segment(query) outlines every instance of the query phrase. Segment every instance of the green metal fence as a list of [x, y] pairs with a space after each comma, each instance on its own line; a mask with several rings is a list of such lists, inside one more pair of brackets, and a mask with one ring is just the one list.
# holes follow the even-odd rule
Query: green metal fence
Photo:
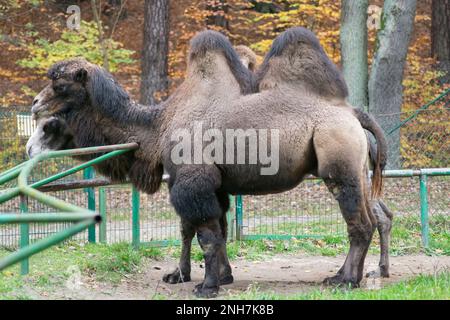
[[[249, 240], [254, 239], [285, 239], [309, 237], [320, 237], [344, 234], [346, 229], [337, 204], [321, 181], [317, 179], [308, 179], [298, 187], [288, 192], [281, 194], [261, 196], [237, 196], [233, 198], [234, 205], [229, 213], [231, 239]], [[84, 207], [96, 210], [103, 218], [101, 223], [92, 230], [77, 235], [77, 240], [107, 243], [128, 242], [138, 245], [164, 245], [168, 243], [176, 244], [179, 240], [179, 220], [169, 202], [167, 188], [164, 183], [160, 192], [153, 195], [140, 194], [129, 185], [102, 186], [94, 189], [91, 195], [86, 189], [50, 193], [70, 202], [70, 193], [82, 193]], [[450, 169], [434, 169], [385, 171], [385, 202], [397, 215], [421, 217], [423, 224], [424, 245], [428, 246], [427, 227], [429, 220], [442, 216], [450, 228], [450, 187], [449, 180]], [[31, 242], [51, 234], [55, 233], [68, 226], [59, 224], [30, 224], [29, 232]], [[20, 244], [21, 227], [3, 226], [0, 239], [4, 247], [17, 248]], [[29, 212], [42, 212], [46, 210], [42, 205], [36, 206], [30, 201], [28, 205]]]
[[[20, 196], [20, 214], [14, 213], [5, 213], [0, 216], [0, 224], [20, 224], [20, 249], [0, 260], [0, 270], [21, 261], [21, 273], [26, 275], [29, 271], [29, 257], [73, 236], [87, 228], [90, 240], [95, 242], [95, 224], [101, 220], [101, 216], [91, 209], [95, 209], [95, 204], [92, 200], [92, 194], [88, 193], [88, 207], [94, 207], [86, 209], [41, 192], [38, 188], [85, 169], [91, 170], [91, 166], [139, 147], [136, 143], [122, 145], [97, 147], [72, 150], [55, 151], [41, 154], [32, 159], [6, 171], [0, 174], [0, 185], [13, 181], [17, 181], [17, 186], [4, 190], [0, 195], [0, 204]], [[69, 156], [98, 153], [107, 152], [92, 160], [36, 182], [29, 181], [29, 177], [33, 169], [41, 162], [45, 160]], [[71, 222], [72, 224], [64, 230], [56, 233], [46, 238], [30, 243], [29, 223], [60, 223]], [[57, 210], [57, 213], [29, 213], [28, 198], [32, 198]]]

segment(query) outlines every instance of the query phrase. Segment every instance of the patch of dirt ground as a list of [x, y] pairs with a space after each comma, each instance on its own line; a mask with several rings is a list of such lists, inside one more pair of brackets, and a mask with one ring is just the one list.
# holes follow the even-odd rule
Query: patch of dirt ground
[[[233, 284], [222, 286], [219, 298], [245, 291], [251, 286], [256, 286], [261, 291], [273, 291], [280, 294], [289, 294], [304, 293], [322, 287], [322, 282], [324, 278], [335, 274], [345, 260], [345, 256], [333, 257], [290, 255], [279, 255], [273, 257], [269, 257], [264, 261], [250, 261], [243, 259], [236, 260], [231, 263], [235, 280]], [[161, 295], [169, 299], [194, 299], [192, 292], [194, 285], [202, 280], [204, 272], [202, 264], [193, 262], [192, 271], [192, 281], [187, 283], [173, 285], [164, 283], [161, 279], [166, 271], [172, 271], [177, 264], [176, 259], [165, 259], [160, 261], [150, 260], [142, 267], [142, 271], [136, 274], [125, 276], [119, 284], [115, 285], [97, 281], [88, 277], [81, 277], [81, 282], [71, 288], [66, 285], [43, 292], [28, 287], [26, 291], [29, 296], [35, 299], [150, 299]], [[450, 268], [450, 256], [433, 257], [422, 255], [406, 256], [391, 257], [390, 279], [366, 278], [362, 281], [361, 286], [368, 289], [377, 288], [411, 278], [420, 274], [432, 274]], [[378, 262], [378, 256], [367, 256], [365, 272], [376, 270]]]

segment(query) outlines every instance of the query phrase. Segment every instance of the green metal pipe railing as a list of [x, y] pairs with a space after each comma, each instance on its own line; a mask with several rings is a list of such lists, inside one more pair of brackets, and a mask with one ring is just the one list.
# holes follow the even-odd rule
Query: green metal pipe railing
[[241, 195], [236, 195], [235, 197], [235, 201], [236, 221], [236, 239], [239, 240], [243, 240], [244, 235], [243, 234], [243, 200]]
[[428, 204], [428, 200], [427, 175], [420, 175], [420, 196], [421, 218], [421, 228], [422, 242], [425, 248], [429, 248], [429, 227]]
[[[48, 152], [41, 154], [30, 160], [3, 173], [0, 177], [0, 185], [17, 178], [18, 187], [8, 190], [0, 195], [0, 203], [20, 195], [21, 199], [20, 204], [21, 214], [1, 214], [0, 219], [0, 224], [13, 223], [21, 223], [20, 249], [14, 253], [0, 260], [0, 270], [21, 261], [21, 273], [26, 275], [29, 271], [29, 257], [58, 243], [90, 227], [90, 240], [95, 241], [95, 229], [91, 227], [101, 220], [102, 216], [95, 212], [95, 200], [93, 190], [88, 190], [88, 209], [82, 208], [45, 194], [35, 189], [79, 171], [89, 168], [93, 165], [138, 148], [136, 143], [127, 144]], [[107, 152], [108, 153], [63, 172], [29, 185], [27, 180], [33, 170], [39, 162], [52, 158], [92, 154]], [[30, 245], [29, 232], [29, 224], [35, 222], [74, 222], [75, 224], [68, 228], [47, 238], [38, 241]], [[42, 203], [61, 211], [57, 214], [28, 214], [27, 201], [28, 197], [35, 199]], [[92, 173], [85, 170], [85, 176], [91, 179]]]
[[106, 196], [106, 192], [105, 188], [101, 187], [100, 189], [99, 187], [99, 212], [102, 219], [99, 226], [99, 240], [102, 244], [107, 242], [107, 224], [106, 226], [107, 219]]
[[28, 161], [25, 161], [20, 164], [5, 171], [1, 173], [0, 172], [0, 177], [4, 177], [3, 176], [24, 166], [27, 162]]
[[140, 195], [137, 189], [133, 187], [132, 190], [132, 244], [134, 248], [138, 248], [140, 244]]
[[62, 212], [56, 213], [35, 213], [27, 215], [22, 214], [8, 213], [0, 215], [0, 224], [4, 224], [29, 223], [50, 223], [71, 222], [75, 222], [85, 220], [92, 218], [97, 218], [97, 216], [90, 213], [84, 213]]
[[[95, 196], [95, 192], [93, 188], [86, 188], [85, 191], [87, 193], [88, 201], [88, 209], [92, 211], [96, 211]], [[91, 225], [88, 229], [88, 241], [91, 243], [95, 243], [96, 239], [96, 236], [95, 225]], [[95, 174], [94, 175], [94, 171], [92, 167], [89, 167], [83, 170], [83, 178], [86, 179], [93, 179]]]
[[[30, 241], [29, 228], [29, 224], [27, 223], [22, 222], [20, 225], [20, 248], [24, 249], [28, 246]], [[28, 211], [28, 198], [24, 195], [20, 195], [20, 209], [21, 213], [25, 215]], [[22, 275], [28, 274], [29, 270], [29, 260], [27, 259], [22, 259], [21, 261], [21, 265], [20, 269]]]
[[[44, 250], [61, 242], [84, 230], [88, 227], [93, 224], [98, 220], [94, 216], [93, 218], [79, 222], [69, 228], [42, 240], [38, 241], [33, 244], [27, 246], [4, 258], [0, 260], [0, 271], [12, 265], [22, 261], [26, 261], [28, 265], [28, 258], [33, 255]], [[28, 274], [28, 269], [26, 273], [22, 272], [22, 274]]]
[[448, 95], [450, 94], [450, 89], [447, 89], [441, 94], [437, 97], [431, 101], [422, 106], [418, 109], [410, 116], [404, 120], [402, 121], [385, 134], [390, 135], [397, 130], [398, 130], [407, 123], [416, 117], [421, 112], [427, 109], [432, 105], [438, 102], [443, 99]]
[[10, 181], [16, 178], [17, 178], [20, 173], [22, 167], [23, 168], [25, 166], [26, 162], [19, 165], [8, 170], [0, 175], [0, 185]]
[[[74, 149], [58, 151], [53, 151], [41, 154], [27, 162], [25, 166], [18, 168], [20, 169], [19, 173], [25, 168], [30, 168], [30, 164], [34, 165], [41, 161], [51, 158], [55, 158], [69, 156], [85, 155], [103, 152], [110, 152], [106, 154], [62, 172], [37, 182], [31, 185], [32, 188], [38, 188], [42, 186], [77, 172], [81, 170], [86, 169], [94, 165], [102, 162], [111, 158], [139, 148], [136, 143], [131, 143], [129, 144], [125, 144], [100, 147], [95, 147], [79, 149]], [[19, 195], [21, 189], [17, 187], [0, 194], [0, 203]], [[20, 174], [13, 173], [16, 175], [8, 176], [9, 179], [1, 182], [0, 185], [14, 179]]]

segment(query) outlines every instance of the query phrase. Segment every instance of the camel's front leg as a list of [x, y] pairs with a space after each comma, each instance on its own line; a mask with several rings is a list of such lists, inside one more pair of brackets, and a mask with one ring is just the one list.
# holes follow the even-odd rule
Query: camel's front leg
[[214, 166], [193, 166], [180, 167], [173, 176], [177, 177], [170, 190], [170, 200], [181, 219], [189, 222], [196, 230], [199, 243], [204, 253], [205, 265], [205, 278], [203, 283], [195, 288], [195, 292], [197, 296], [204, 297], [212, 297], [217, 295], [219, 289], [220, 277], [220, 254], [221, 250], [225, 250], [225, 243], [220, 223], [220, 220], [223, 216], [223, 210], [220, 199], [216, 193], [221, 184], [221, 175], [219, 170]]
[[181, 219], [181, 234], [182, 236], [181, 253], [179, 265], [173, 272], [165, 274], [163, 277], [164, 282], [172, 284], [191, 281], [190, 272], [191, 274], [191, 258], [190, 260], [192, 240], [195, 234], [195, 227], [188, 221], [184, 219]]
[[[191, 252], [192, 240], [195, 234], [195, 227], [187, 221], [182, 219], [181, 224], [181, 232], [182, 238], [181, 249], [181, 253], [179, 265], [173, 272], [168, 273], [163, 276], [163, 281], [170, 284], [173, 284], [191, 281]], [[227, 233], [227, 227], [226, 212], [229, 208], [225, 206], [225, 210], [226, 210], [221, 219], [221, 229], [224, 242], [219, 251], [220, 267], [220, 285], [225, 285], [233, 282], [232, 270], [228, 260], [226, 249]]]
[[194, 292], [199, 297], [209, 298], [217, 296], [219, 289], [220, 282], [221, 248], [224, 247], [224, 241], [221, 230], [220, 225], [218, 220], [211, 220], [197, 228], [197, 237], [204, 254], [205, 266], [205, 274], [204, 281], [196, 286]]

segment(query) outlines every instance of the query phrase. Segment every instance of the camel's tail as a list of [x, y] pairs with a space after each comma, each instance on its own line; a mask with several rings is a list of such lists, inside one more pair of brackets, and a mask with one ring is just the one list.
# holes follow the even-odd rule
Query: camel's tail
[[371, 158], [373, 163], [372, 192], [372, 197], [376, 198], [380, 196], [382, 191], [382, 172], [386, 166], [387, 160], [387, 142], [383, 131], [376, 121], [372, 116], [365, 112], [361, 110], [357, 109], [352, 109], [354, 114], [361, 124], [362, 127], [372, 133], [375, 137], [377, 145], [376, 148], [376, 158], [373, 144], [370, 149]]

